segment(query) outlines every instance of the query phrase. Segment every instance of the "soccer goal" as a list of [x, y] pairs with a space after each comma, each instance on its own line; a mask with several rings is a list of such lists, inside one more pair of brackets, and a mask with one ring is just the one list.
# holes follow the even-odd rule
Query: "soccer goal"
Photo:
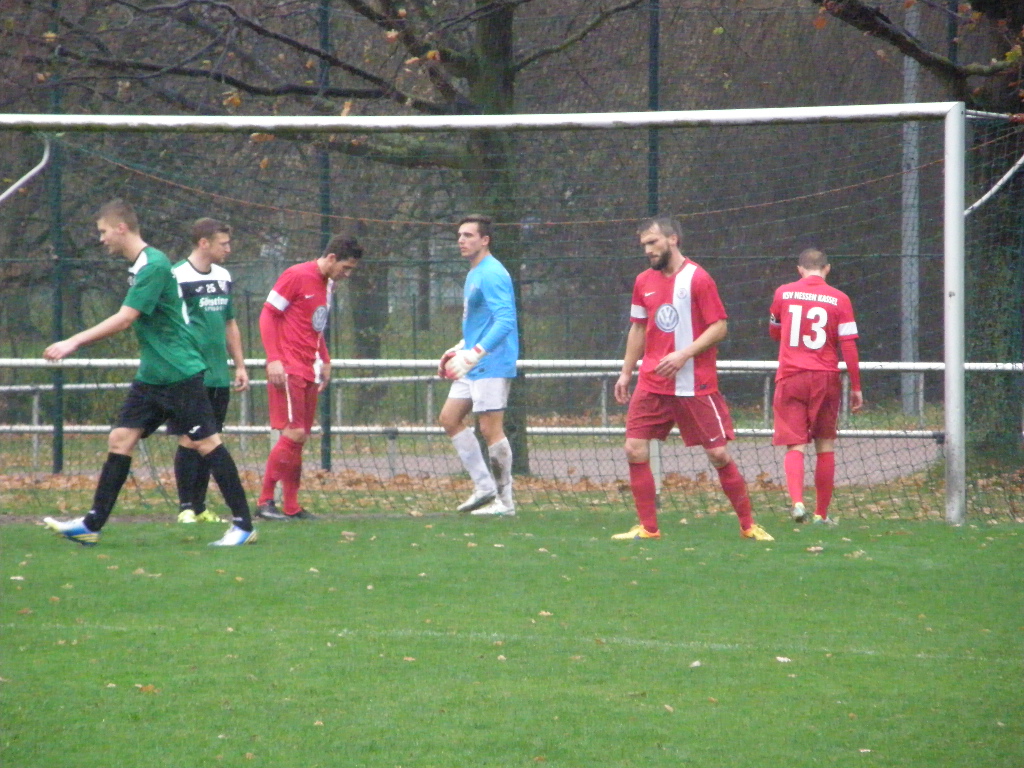
[[[111, 196], [128, 197], [140, 213], [146, 240], [179, 257], [188, 253], [188, 222], [209, 214], [233, 224], [236, 308], [254, 378], [261, 379], [258, 313], [273, 278], [287, 265], [317, 256], [327, 232], [349, 228], [363, 241], [368, 256], [354, 279], [338, 291], [330, 341], [337, 376], [323, 414], [323, 432], [310, 468], [330, 505], [380, 504], [385, 491], [430, 510], [433, 498], [461, 495], [459, 468], [433, 420], [447, 391], [431, 373], [438, 354], [458, 338], [464, 268], [453, 245], [454, 222], [465, 213], [483, 208], [499, 222], [492, 250], [516, 278], [524, 353], [510, 411], [523, 495], [554, 508], [606, 503], [629, 504], [621, 446], [624, 410], [608, 396], [623, 350], [632, 280], [645, 266], [635, 233], [636, 221], [653, 210], [678, 216], [687, 234], [681, 247], [715, 277], [730, 317], [730, 332], [719, 353], [722, 389], [734, 406], [739, 436], [735, 452], [760, 509], [785, 506], [779, 456], [769, 445], [773, 349], [765, 325], [773, 288], [795, 277], [795, 253], [812, 244], [827, 251], [833, 263], [832, 281], [852, 297], [860, 326], [866, 414], [842, 414], [836, 503], [847, 512], [939, 517], [960, 524], [969, 510], [1023, 508], [1015, 477], [1002, 476], [970, 489], [967, 473], [965, 306], [965, 212], [972, 155], [965, 151], [968, 121], [1001, 128], [983, 146], [1011, 169], [1022, 134], [1001, 116], [969, 115], [960, 103], [925, 104], [641, 113], [420, 117], [231, 117], [0, 115], [6, 177], [19, 177], [39, 153], [39, 135], [52, 145], [45, 188], [33, 181], [0, 207], [6, 235], [0, 264], [25, 277], [22, 314], [7, 310], [0, 359], [0, 429], [19, 455], [4, 462], [19, 488], [48, 464], [65, 475], [95, 471], [89, 460], [130, 371], [134, 351], [126, 339], [96, 346], [60, 367], [37, 361], [46, 339], [71, 333], [113, 311], [123, 295], [123, 267], [94, 244], [92, 211]], [[669, 440], [660, 452], [663, 505], [686, 515], [723, 509], [703, 458]], [[254, 483], [267, 451], [264, 391], [261, 385], [235, 399], [230, 427]], [[146, 473], [136, 472], [141, 496], [169, 481], [170, 449], [150, 440]], [[1019, 359], [972, 362], [977, 387], [998, 376], [1019, 387]], [[969, 188], [974, 201], [990, 190], [979, 174]]]

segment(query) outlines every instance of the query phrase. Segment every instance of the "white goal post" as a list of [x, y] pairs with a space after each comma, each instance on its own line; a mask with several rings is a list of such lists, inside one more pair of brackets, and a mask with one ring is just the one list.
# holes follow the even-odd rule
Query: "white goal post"
[[243, 133], [373, 133], [398, 131], [537, 130], [593, 130], [720, 125], [745, 126], [770, 124], [944, 121], [944, 169], [943, 236], [944, 396], [946, 520], [955, 525], [965, 520], [966, 501], [965, 337], [964, 333], [965, 163], [966, 108], [962, 102], [933, 103], [692, 111], [639, 112], [575, 114], [367, 117], [329, 117], [235, 116], [226, 117], [10, 114], [0, 116], [0, 130], [61, 133], [83, 131]]

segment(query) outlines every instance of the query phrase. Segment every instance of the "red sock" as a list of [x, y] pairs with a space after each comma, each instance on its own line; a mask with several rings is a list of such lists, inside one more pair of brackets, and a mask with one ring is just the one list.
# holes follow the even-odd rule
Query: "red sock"
[[630, 483], [638, 516], [640, 522], [648, 532], [653, 533], [658, 532], [657, 513], [656, 486], [649, 462], [642, 463], [629, 463]]
[[734, 461], [731, 461], [726, 465], [717, 469], [722, 488], [732, 505], [739, 519], [741, 530], [748, 530], [753, 523], [752, 507], [747, 490], [745, 481]]
[[784, 469], [787, 487], [792, 503], [803, 502], [804, 472], [804, 452], [794, 449], [786, 452], [784, 459]]
[[820, 453], [816, 455], [815, 478], [816, 500], [816, 515], [826, 519], [834, 488], [835, 462], [834, 452]]
[[258, 502], [261, 505], [274, 499], [276, 485], [280, 478], [277, 473], [276, 469], [279, 464], [279, 458], [283, 450], [280, 439], [269, 452], [265, 468], [260, 496]]
[[298, 502], [298, 492], [301, 480], [303, 443], [294, 441], [282, 436], [279, 441], [279, 445], [283, 443], [282, 456], [278, 468], [278, 472], [283, 488], [282, 500], [284, 513], [290, 515], [298, 513], [301, 508]]

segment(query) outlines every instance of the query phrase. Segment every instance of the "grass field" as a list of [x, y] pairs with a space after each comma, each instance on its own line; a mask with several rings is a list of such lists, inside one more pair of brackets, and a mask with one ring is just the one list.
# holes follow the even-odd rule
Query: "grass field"
[[256, 546], [225, 550], [206, 547], [224, 528], [113, 520], [98, 547], [82, 548], [25, 522], [1, 526], [0, 764], [14, 768], [257, 766], [312, 768], [319, 766], [722, 766], [1021, 767], [1024, 756], [1024, 527], [1008, 523], [953, 528], [939, 522], [857, 521], [828, 531], [764, 521], [778, 540], [766, 545], [741, 540], [729, 515], [665, 524], [666, 537], [656, 542], [612, 542], [607, 537], [634, 522], [624, 514], [601, 511], [546, 513], [525, 508], [516, 519], [483, 520], [452, 516], [335, 518], [308, 523], [262, 524]]

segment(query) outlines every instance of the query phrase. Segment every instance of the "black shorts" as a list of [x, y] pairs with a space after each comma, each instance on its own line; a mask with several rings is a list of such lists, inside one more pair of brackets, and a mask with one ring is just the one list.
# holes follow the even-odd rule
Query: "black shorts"
[[219, 432], [222, 432], [226, 418], [230, 400], [231, 392], [230, 387], [206, 387], [206, 392], [212, 407], [215, 421]]
[[214, 410], [203, 382], [203, 373], [171, 385], [151, 385], [134, 380], [113, 426], [143, 430], [142, 438], [148, 437], [166, 421], [169, 434], [186, 436], [195, 441], [202, 440], [219, 432]]

